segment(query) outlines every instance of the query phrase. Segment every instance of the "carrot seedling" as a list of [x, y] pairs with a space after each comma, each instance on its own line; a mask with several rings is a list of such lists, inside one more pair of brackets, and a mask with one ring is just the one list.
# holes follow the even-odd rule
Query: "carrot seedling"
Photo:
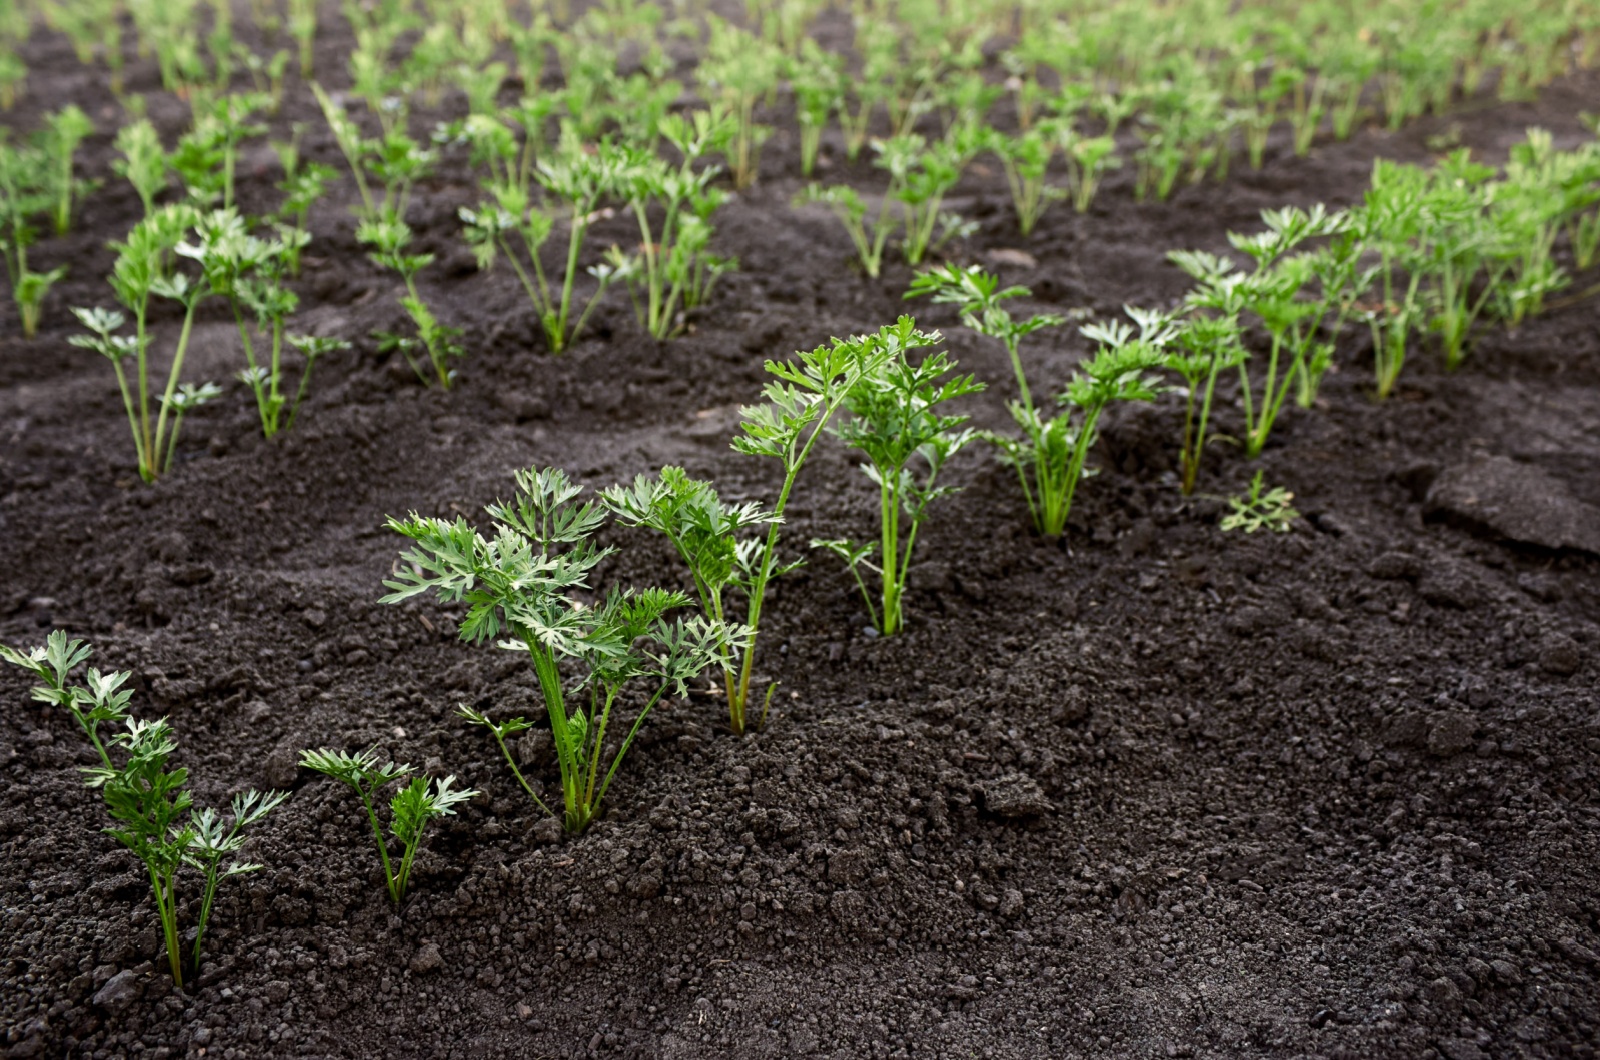
[[425, 776], [413, 776], [390, 800], [390, 832], [401, 845], [398, 868], [391, 859], [387, 843], [374, 808], [374, 800], [380, 790], [395, 780], [403, 780], [412, 770], [412, 766], [390, 762], [380, 765], [374, 750], [354, 754], [325, 749], [302, 751], [300, 765], [348, 785], [360, 798], [378, 847], [389, 897], [398, 906], [408, 890], [415, 856], [428, 825], [437, 818], [454, 814], [456, 806], [478, 794], [476, 790], [454, 790], [454, 775], [430, 782]]
[[1217, 377], [1222, 371], [1242, 365], [1248, 355], [1241, 342], [1237, 315], [1193, 317], [1183, 323], [1164, 359], [1164, 365], [1184, 379], [1185, 418], [1181, 457], [1181, 490], [1186, 497], [1194, 492], [1207, 443], [1212, 439], [1208, 433]]
[[113, 172], [129, 181], [140, 198], [146, 218], [156, 211], [155, 199], [167, 186], [167, 158], [155, 127], [146, 119], [141, 118], [119, 129], [115, 141], [115, 147], [122, 157], [112, 161]]
[[49, 215], [56, 201], [52, 185], [52, 163], [47, 153], [32, 145], [14, 145], [6, 141], [4, 130], [0, 130], [0, 244], [14, 299], [19, 311], [24, 336], [31, 338], [37, 332], [44, 300], [50, 289], [67, 274], [66, 265], [42, 273], [30, 268], [28, 250], [37, 239], [36, 218]]
[[[105, 830], [135, 854], [147, 869], [174, 983], [183, 986], [184, 962], [180, 944], [178, 874], [185, 865], [200, 872], [204, 881], [189, 969], [199, 969], [204, 937], [221, 879], [258, 870], [260, 865], [237, 861], [223, 869], [222, 860], [239, 852], [245, 844], [244, 830], [264, 819], [287, 798], [287, 793], [250, 791], [234, 797], [229, 821], [212, 809], [195, 810], [186, 787], [187, 769], [166, 767], [178, 744], [166, 719], [148, 722], [130, 718], [127, 710], [131, 692], [123, 687], [131, 676], [128, 672], [103, 673], [90, 666], [83, 685], [71, 684], [71, 672], [89, 659], [93, 651], [79, 639], [68, 640], [64, 631], [52, 631], [43, 646], [24, 652], [0, 644], [0, 660], [26, 669], [44, 683], [33, 689], [33, 699], [64, 708], [74, 717], [98, 756], [100, 764], [82, 769], [88, 786], [100, 790], [109, 814], [118, 825]], [[106, 722], [120, 722], [126, 729], [103, 741], [98, 727]]]
[[[134, 333], [130, 337], [115, 334], [127, 321], [122, 311], [98, 309], [73, 309], [90, 334], [71, 337], [72, 344], [97, 351], [112, 362], [134, 440], [138, 472], [147, 483], [155, 480], [171, 466], [176, 449], [176, 424], [181, 415], [219, 392], [209, 384], [184, 390], [179, 383], [196, 311], [212, 288], [173, 268], [186, 232], [201, 219], [190, 205], [162, 206], [135, 225], [125, 242], [110, 244], [117, 255], [109, 281], [117, 299], [133, 317]], [[149, 376], [151, 335], [146, 324], [152, 296], [176, 301], [184, 308], [183, 321], [171, 356], [165, 390], [157, 400], [158, 409], [153, 417]], [[166, 432], [169, 415], [174, 417], [174, 433]], [[132, 379], [124, 365], [133, 362]]]
[[[764, 541], [749, 565], [748, 613], [749, 641], [743, 648], [737, 680], [729, 697], [730, 726], [737, 733], [744, 733], [760, 622], [768, 586], [772, 580], [796, 565], [778, 563], [781, 522], [799, 474], [819, 438], [858, 381], [910, 350], [934, 344], [936, 340], [915, 329], [914, 319], [903, 316], [893, 325], [883, 327], [875, 334], [833, 340], [827, 345], [796, 354], [796, 360], [785, 362], [767, 361], [766, 370], [777, 379], [764, 388], [767, 403], [741, 408], [741, 434], [732, 441], [732, 448], [745, 454], [775, 458], [783, 463], [784, 477]], [[769, 701], [775, 684], [766, 691]]]
[[[723, 651], [738, 651], [750, 640], [747, 631], [702, 618], [669, 622], [665, 614], [689, 602], [682, 594], [660, 589], [614, 589], [590, 605], [574, 597], [587, 589], [588, 574], [614, 549], [597, 547], [591, 539], [605, 519], [605, 508], [597, 502], [575, 503], [581, 491], [559, 468], [518, 471], [516, 499], [486, 508], [496, 527], [488, 538], [459, 517], [453, 522], [413, 515], [403, 520], [389, 519], [388, 527], [413, 541], [381, 602], [400, 603], [427, 592], [469, 608], [460, 625], [460, 639], [477, 644], [506, 634], [502, 647], [527, 653], [535, 671], [550, 723], [560, 769], [564, 827], [579, 833], [598, 815], [605, 793], [651, 709], [668, 693], [684, 694], [686, 682], [716, 663]], [[630, 729], [613, 752], [606, 742], [608, 721], [624, 687], [639, 678], [652, 688]], [[564, 659], [577, 663], [584, 672], [579, 688], [588, 702], [570, 713], [560, 665]], [[482, 714], [467, 714], [475, 724], [490, 724]], [[533, 790], [517, 770], [518, 779], [532, 796]], [[495, 730], [499, 741], [509, 730]]]
[[1263, 471], [1257, 470], [1247, 493], [1228, 498], [1230, 513], [1220, 520], [1220, 528], [1225, 531], [1240, 529], [1249, 534], [1265, 528], [1276, 533], [1288, 532], [1299, 513], [1289, 505], [1294, 495], [1280, 486], [1264, 491]]
[[[740, 535], [770, 525], [775, 518], [756, 502], [733, 505], [722, 502], [711, 482], [691, 479], [681, 467], [665, 466], [656, 477], [637, 475], [632, 486], [617, 485], [601, 493], [601, 500], [622, 524], [653, 530], [665, 536], [688, 567], [702, 613], [716, 623], [727, 624], [729, 591], [743, 595], [748, 601], [761, 544], [760, 538]], [[733, 646], [726, 642], [718, 646], [718, 659], [730, 705], [735, 697], [737, 667]]]
[[[847, 539], [813, 540], [811, 546], [832, 552], [845, 562], [861, 591], [875, 627], [886, 636], [904, 629], [903, 596], [917, 538], [931, 503], [956, 491], [937, 482], [949, 459], [978, 436], [964, 425], [969, 416], [942, 414], [938, 406], [984, 389], [971, 375], [945, 378], [956, 367], [942, 351], [931, 352], [914, 365], [902, 354], [857, 381], [845, 398], [850, 417], [832, 431], [848, 445], [866, 454], [862, 470], [879, 489], [880, 534], [878, 543], [858, 543]], [[880, 583], [879, 604], [875, 605], [861, 570], [877, 574]], [[940, 340], [936, 332], [925, 336], [932, 343]]]

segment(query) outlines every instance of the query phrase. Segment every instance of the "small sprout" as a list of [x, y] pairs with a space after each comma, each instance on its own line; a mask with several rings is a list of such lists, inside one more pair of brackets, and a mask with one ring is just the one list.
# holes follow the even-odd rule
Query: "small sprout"
[[20, 317], [24, 336], [31, 338], [37, 332], [44, 300], [50, 289], [67, 274], [65, 265], [42, 273], [31, 269], [27, 250], [37, 239], [36, 218], [51, 213], [57, 202], [55, 161], [48, 150], [34, 145], [11, 145], [0, 128], [0, 247]]
[[1300, 514], [1289, 505], [1294, 495], [1281, 487], [1275, 487], [1263, 493], [1263, 471], [1258, 470], [1253, 478], [1248, 493], [1228, 498], [1231, 513], [1221, 518], [1220, 527], [1225, 531], [1241, 529], [1250, 534], [1264, 528], [1276, 532], [1288, 532], [1292, 527], [1292, 522]]
[[427, 777], [415, 776], [392, 797], [390, 832], [401, 843], [402, 851], [399, 868], [394, 868], [374, 807], [376, 793], [391, 782], [403, 779], [413, 771], [411, 766], [391, 762], [380, 765], [374, 750], [352, 755], [348, 752], [321, 749], [302, 751], [300, 765], [351, 786], [361, 800], [377, 843], [390, 897], [398, 905], [406, 893], [416, 852], [428, 824], [438, 817], [455, 814], [454, 807], [478, 794], [475, 790], [452, 790], [454, 775], [430, 783]]
[[[0, 660], [27, 670], [44, 683], [33, 689], [33, 700], [68, 709], [99, 756], [99, 764], [82, 769], [89, 787], [101, 790], [108, 813], [119, 826], [105, 830], [133, 852], [147, 868], [174, 982], [181, 990], [185, 968], [179, 942], [178, 872], [185, 865], [200, 871], [205, 880], [189, 967], [199, 969], [205, 931], [212, 911], [222, 859], [243, 849], [243, 830], [263, 819], [287, 798], [287, 793], [252, 791], [234, 798], [231, 825], [212, 809], [193, 810], [186, 769], [167, 770], [167, 762], [178, 743], [165, 719], [147, 723], [127, 715], [131, 691], [122, 687], [132, 675], [126, 671], [104, 674], [92, 667], [86, 671], [84, 686], [69, 684], [72, 671], [89, 659], [93, 650], [80, 639], [69, 640], [63, 631], [52, 631], [43, 646], [23, 652], [0, 644]], [[98, 734], [103, 722], [120, 722], [126, 729], [103, 743]], [[228, 876], [253, 871], [261, 866], [235, 862], [221, 875]], [[126, 758], [122, 765], [115, 763], [114, 750]]]
[[[100, 309], [74, 309], [74, 313], [91, 334], [71, 338], [72, 344], [98, 352], [110, 360], [117, 378], [134, 442], [138, 470], [145, 482], [156, 480], [172, 463], [174, 443], [166, 428], [168, 414], [182, 411], [179, 382], [197, 308], [212, 286], [194, 282], [188, 275], [175, 271], [175, 258], [189, 228], [201, 220], [195, 209], [186, 205], [161, 206], [137, 223], [124, 242], [110, 244], [117, 255], [109, 281], [117, 299], [132, 316], [135, 330], [131, 337], [114, 334], [128, 319], [121, 311]], [[157, 412], [152, 416], [148, 318], [152, 297], [173, 299], [184, 306], [183, 322], [169, 367], [166, 390], [156, 398]], [[124, 364], [130, 360], [134, 367], [131, 380]]]
[[69, 640], [64, 631], [52, 631], [43, 645], [25, 652], [0, 644], [0, 660], [27, 670], [45, 683], [32, 689], [33, 700], [64, 708], [71, 714], [96, 751], [104, 767], [111, 768], [111, 759], [98, 735], [101, 722], [125, 722], [132, 691], [121, 688], [132, 675], [128, 672], [101, 673], [97, 668], [88, 668], [85, 685], [68, 685], [69, 674], [91, 656], [93, 650], [80, 639]]
[[81, 200], [96, 184], [74, 177], [74, 161], [77, 150], [82, 141], [95, 130], [93, 123], [75, 104], [69, 104], [45, 118], [46, 125], [40, 136], [43, 152], [48, 162], [48, 179], [53, 189], [53, 221], [56, 234], [64, 234], [69, 230], [75, 200]]
[[[741, 533], [771, 525], [777, 518], [754, 501], [735, 506], [723, 503], [711, 482], [691, 479], [681, 467], [665, 466], [656, 478], [638, 474], [632, 486], [617, 485], [601, 493], [601, 500], [624, 525], [647, 528], [665, 535], [689, 568], [703, 615], [718, 623], [726, 622], [726, 595], [730, 589], [749, 599], [762, 542], [756, 537], [741, 538]], [[735, 701], [736, 666], [732, 644], [719, 645], [719, 660], [730, 705]], [[774, 573], [780, 575], [800, 565], [797, 561]]]
[[461, 331], [441, 323], [421, 296], [415, 280], [416, 274], [434, 260], [433, 255], [403, 253], [413, 237], [412, 229], [394, 215], [362, 221], [357, 230], [357, 241], [372, 248], [369, 256], [374, 263], [400, 273], [406, 292], [398, 299], [415, 326], [416, 335], [404, 337], [385, 332], [377, 333], [380, 352], [400, 351], [420, 380], [427, 384], [429, 378], [416, 354], [418, 350], [424, 352], [442, 389], [450, 389], [457, 372], [449, 363], [465, 354], [463, 348], [455, 341]]
[[257, 871], [264, 867], [256, 863], [235, 861], [218, 877], [222, 858], [238, 853], [247, 841], [241, 832], [262, 820], [288, 798], [288, 792], [269, 791], [265, 794], [251, 790], [234, 797], [231, 808], [231, 822], [225, 822], [223, 817], [210, 807], [191, 814], [190, 828], [193, 833], [191, 844], [185, 855], [185, 862], [203, 873], [206, 880], [191, 958], [192, 967], [199, 967], [205, 929], [211, 913], [219, 879]]

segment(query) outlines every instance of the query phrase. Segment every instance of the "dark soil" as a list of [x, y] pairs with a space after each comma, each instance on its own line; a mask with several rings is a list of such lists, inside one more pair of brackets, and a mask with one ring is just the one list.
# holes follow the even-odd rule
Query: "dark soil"
[[[475, 274], [453, 216], [475, 193], [459, 160], [420, 190], [412, 221], [439, 260], [424, 287], [469, 348], [455, 392], [423, 388], [364, 336], [400, 322], [394, 282], [359, 255], [342, 202], [319, 207], [302, 290], [304, 327], [358, 342], [319, 367], [313, 400], [291, 435], [265, 444], [242, 385], [190, 418], [175, 473], [155, 487], [135, 485], [127, 430], [108, 366], [68, 344], [71, 305], [106, 301], [104, 246], [138, 216], [135, 195], [108, 172], [115, 109], [58, 37], [32, 44], [30, 94], [9, 120], [27, 128], [43, 106], [77, 98], [103, 125], [87, 148], [88, 171], [106, 179], [73, 235], [41, 246], [40, 263], [71, 262], [36, 341], [0, 338], [0, 640], [33, 645], [54, 627], [91, 639], [100, 665], [134, 671], [136, 714], [171, 718], [201, 803], [256, 785], [295, 789], [250, 847], [265, 871], [223, 884], [203, 974], [180, 996], [163, 971], [149, 887], [76, 770], [90, 759], [70, 720], [29, 703], [18, 671], [0, 673], [0, 1015], [9, 1056], [1280, 1057], [1590, 1057], [1600, 1028], [1600, 658], [1600, 559], [1581, 550], [1517, 545], [1516, 511], [1480, 520], [1427, 496], [1434, 477], [1488, 454], [1539, 470], [1551, 503], [1585, 518], [1600, 504], [1600, 303], [1579, 298], [1481, 346], [1455, 376], [1419, 353], [1391, 402], [1370, 400], [1368, 357], [1353, 334], [1316, 410], [1290, 413], [1260, 463], [1305, 515], [1287, 536], [1223, 534], [1216, 497], [1187, 502], [1176, 491], [1176, 399], [1112, 416], [1063, 547], [1032, 537], [1010, 474], [974, 453], [926, 532], [905, 635], [874, 639], [847, 577], [824, 557], [782, 583], [768, 609], [760, 672], [783, 683], [765, 732], [734, 738], [710, 694], [661, 707], [617, 779], [605, 818], [575, 840], [542, 825], [485, 735], [452, 716], [456, 704], [539, 715], [532, 672], [511, 655], [458, 643], [447, 608], [376, 604], [400, 541], [380, 528], [386, 513], [475, 514], [526, 464], [560, 464], [597, 488], [676, 461], [737, 497], [771, 497], [775, 467], [728, 450], [739, 404], [756, 400], [764, 359], [893, 320], [909, 271], [863, 280], [833, 219], [787, 205], [800, 184], [794, 140], [781, 131], [764, 154], [762, 183], [718, 216], [720, 246], [742, 260], [689, 336], [665, 344], [642, 338], [619, 294], [568, 356], [549, 358], [510, 273]], [[962, 259], [1024, 247], [1038, 265], [1000, 267], [1052, 309], [1167, 303], [1185, 288], [1168, 248], [1221, 248], [1264, 207], [1353, 200], [1375, 155], [1421, 161], [1446, 130], [1493, 159], [1536, 122], [1575, 144], [1600, 79], [1559, 82], [1537, 104], [1476, 103], [1394, 134], [1371, 130], [1298, 161], [1276, 146], [1264, 170], [1137, 205], [1125, 170], [1084, 218], [1057, 206], [1030, 242], [1016, 234], [998, 170], [975, 166], [953, 205], [984, 224]], [[486, 792], [431, 834], [405, 906], [392, 908], [351, 793], [294, 768], [299, 748], [371, 746]], [[787, 540], [873, 532], [874, 493], [843, 450], [826, 447], [803, 475]], [[1002, 352], [939, 309], [917, 307], [992, 389], [972, 406], [980, 423], [1002, 425], [1009, 377]], [[602, 581], [676, 584], [681, 574], [660, 540], [610, 530], [623, 551]], [[229, 381], [240, 362], [230, 322], [212, 311], [197, 334], [190, 378]], [[1037, 386], [1062, 384], [1084, 344], [1066, 328], [1031, 340]], [[1256, 468], [1219, 446], [1201, 491], [1235, 494]], [[247, 210], [272, 202], [270, 153], [256, 144], [243, 167]], [[308, 120], [310, 153], [334, 163], [334, 147], [297, 88], [283, 120]], [[174, 135], [184, 111], [152, 95], [151, 110]], [[154, 89], [154, 70], [139, 65], [131, 88]], [[591, 247], [628, 238], [619, 219]]]

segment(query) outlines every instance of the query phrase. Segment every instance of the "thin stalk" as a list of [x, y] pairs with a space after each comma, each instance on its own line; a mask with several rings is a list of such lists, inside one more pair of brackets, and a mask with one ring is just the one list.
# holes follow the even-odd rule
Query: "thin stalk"
[[229, 302], [243, 346], [250, 373], [251, 385], [258, 407], [258, 413], [265, 436], [272, 437], [274, 430], [268, 419], [267, 403], [264, 399], [261, 381], [253, 345], [249, 337], [247, 327], [240, 309], [237, 297], [230, 295]]
[[357, 783], [356, 788], [361, 798], [375, 837], [379, 851], [389, 892], [392, 900], [398, 905], [400, 898], [383, 834], [374, 810], [369, 792]]
[[147, 293], [140, 296], [135, 312], [137, 370], [139, 390], [139, 427], [136, 431], [136, 451], [141, 454], [140, 463], [141, 475], [153, 462], [153, 437], [150, 423], [147, 354], [148, 338], [146, 332], [146, 320], [148, 297]]
[[[137, 463], [142, 469], [146, 464], [146, 458], [143, 439], [140, 432], [131, 394], [125, 371], [120, 361], [113, 361], [113, 366], [117, 379], [136, 448]], [[110, 766], [109, 759], [105, 765]]]
[[[598, 721], [591, 726], [595, 729], [591, 759], [586, 775], [586, 783], [583, 798], [584, 823], [587, 824], [595, 809], [595, 789], [600, 767], [600, 758], [603, 748], [604, 735], [609, 719], [609, 714], [615, 701], [617, 690], [615, 686], [606, 686], [604, 705], [599, 714]], [[591, 709], [591, 721], [594, 716]]]
[[1032, 420], [1034, 412], [1034, 407], [1031, 397], [1031, 392], [1027, 382], [1019, 351], [1019, 341], [1017, 337], [1009, 335], [1003, 338], [1014, 370], [1023, 404]]
[[829, 410], [822, 417], [796, 458], [786, 469], [785, 479], [773, 512], [773, 519], [764, 548], [760, 573], [753, 583], [746, 622], [754, 633], [742, 654], [739, 678], [735, 698], [730, 699], [730, 724], [735, 733], [744, 733], [745, 711], [753, 669], [753, 663], [766, 587], [771, 577], [782, 515], [799, 472], [828, 419], [832, 417]]
[[[159, 461], [163, 451], [162, 442], [165, 432], [165, 421], [177, 384], [190, 335], [195, 312], [200, 299], [196, 296], [188, 304], [161, 408], [158, 415], [156, 429], [150, 453], [154, 460]], [[152, 467], [152, 473], [147, 481], [153, 480], [157, 473]]]
[[570, 233], [565, 275], [558, 315], [555, 323], [556, 331], [552, 336], [554, 352], [559, 353], [566, 347], [566, 326], [580, 248], [586, 228], [586, 222], [575, 213]]
[[880, 489], [881, 528], [881, 546], [883, 554], [883, 564], [881, 573], [883, 605], [881, 628], [885, 636], [898, 632], [901, 624], [900, 615], [898, 571], [899, 484], [892, 488], [886, 482]]
[[169, 959], [169, 964], [175, 986], [181, 990], [183, 984], [181, 962], [180, 946], [176, 928], [174, 903], [175, 897], [171, 889], [173, 881], [170, 874], [165, 889], [162, 880], [153, 867], [147, 866], [155, 896], [159, 917], [162, 923], [164, 937]]
[[1063, 531], [1069, 514], [1076, 485], [1080, 479], [1090, 443], [1101, 409], [1086, 410], [1086, 419], [1075, 442], [1071, 460], [1063, 483], [1059, 512], [1052, 513], [1053, 524], [1045, 530], [1048, 536], [1059, 537]]
[[204, 933], [213, 904], [218, 881], [216, 861], [209, 863], [206, 875], [206, 884], [197, 927], [197, 934], [191, 954], [191, 966], [199, 969]]
[[172, 431], [168, 443], [167, 452], [161, 472], [164, 475], [169, 473], [174, 460], [177, 442], [183, 419], [184, 413], [181, 409], [175, 416]]
[[605, 794], [616, 772], [648, 714], [663, 696], [668, 686], [664, 683], [656, 691], [641, 711], [623, 742], [594, 798], [594, 805], [598, 806]]
[[556, 816], [531, 788], [511, 754], [503, 738], [498, 730], [492, 727], [490, 729], [515, 777], [533, 802], [544, 812], [551, 816]]

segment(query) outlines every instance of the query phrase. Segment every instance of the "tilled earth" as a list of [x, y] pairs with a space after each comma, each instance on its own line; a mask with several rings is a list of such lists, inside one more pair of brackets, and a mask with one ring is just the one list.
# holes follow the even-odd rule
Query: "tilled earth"
[[[781, 684], [766, 730], [738, 739], [709, 693], [661, 706], [619, 775], [604, 819], [574, 840], [537, 818], [486, 735], [453, 717], [455, 705], [539, 716], [533, 673], [513, 655], [458, 642], [448, 608], [375, 603], [401, 542], [381, 528], [387, 513], [475, 514], [527, 464], [559, 464], [598, 488], [673, 461], [716, 480], [727, 498], [771, 497], [776, 468], [728, 449], [739, 405], [757, 399], [763, 360], [886, 323], [905, 310], [903, 263], [872, 283], [849, 267], [849, 243], [832, 218], [788, 206], [801, 181], [792, 137], [769, 143], [762, 182], [718, 215], [719, 245], [742, 260], [688, 336], [665, 344], [643, 338], [618, 294], [570, 354], [549, 358], [510, 273], [476, 274], [453, 217], [476, 196], [460, 159], [420, 189], [411, 221], [439, 257], [424, 287], [470, 350], [453, 393], [423, 388], [365, 336], [400, 324], [394, 280], [360, 255], [344, 201], [319, 206], [304, 280], [302, 326], [358, 344], [319, 367], [312, 401], [291, 435], [265, 444], [243, 386], [189, 418], [175, 473], [155, 487], [135, 485], [126, 424], [107, 365], [69, 344], [69, 305], [105, 302], [106, 242], [137, 217], [137, 198], [108, 172], [116, 109], [59, 38], [31, 45], [32, 91], [12, 119], [26, 128], [43, 105], [76, 98], [100, 120], [87, 168], [105, 180], [73, 235], [41, 245], [40, 262], [72, 264], [38, 339], [0, 338], [0, 640], [32, 645], [55, 627], [92, 640], [99, 665], [133, 670], [136, 714], [171, 718], [202, 804], [254, 785], [294, 789], [249, 847], [265, 871], [224, 883], [199, 979], [179, 995], [163, 970], [149, 887], [76, 770], [90, 759], [70, 720], [28, 702], [19, 672], [0, 673], [0, 1017], [8, 1056], [1281, 1057], [1589, 1057], [1600, 1030], [1600, 707], [1594, 692], [1600, 642], [1600, 312], [1583, 275], [1544, 317], [1485, 339], [1457, 375], [1419, 353], [1394, 400], [1371, 401], [1369, 353], [1352, 333], [1316, 410], [1290, 412], [1260, 464], [1304, 514], [1288, 535], [1223, 534], [1216, 519], [1255, 468], [1219, 445], [1193, 502], [1176, 491], [1177, 400], [1115, 410], [1063, 545], [1032, 537], [1010, 473], [973, 453], [924, 534], [906, 634], [875, 639], [846, 576], [823, 556], [781, 583], [767, 613], [760, 672]], [[1441, 135], [1497, 160], [1534, 123], [1575, 144], [1600, 80], [1580, 75], [1525, 105], [1479, 100], [1393, 135], [1372, 129], [1297, 161], [1277, 143], [1265, 169], [1137, 205], [1125, 171], [1082, 218], [1059, 205], [1028, 242], [1015, 233], [998, 169], [975, 165], [952, 205], [984, 225], [956, 258], [991, 262], [1053, 310], [1167, 304], [1185, 289], [1165, 250], [1225, 247], [1265, 206], [1353, 201], [1375, 155], [1422, 161]], [[430, 834], [407, 902], [391, 906], [354, 796], [294, 766], [301, 747], [377, 748], [485, 793]], [[835, 445], [804, 472], [786, 540], [874, 532], [875, 493]], [[981, 425], [1004, 425], [1005, 355], [938, 308], [914, 307], [993, 388], [971, 407]], [[661, 541], [617, 529], [601, 583], [679, 584], [680, 572]], [[229, 380], [241, 361], [231, 324], [214, 305], [196, 334], [191, 378]], [[1036, 385], [1062, 385], [1085, 343], [1065, 328], [1029, 340]], [[311, 156], [338, 161], [306, 95], [294, 89], [275, 131], [304, 119]], [[259, 145], [243, 165], [246, 209], [272, 204], [270, 155]], [[876, 188], [876, 173], [833, 156], [829, 177]], [[548, 782], [548, 745], [536, 735], [519, 750]], [[153, 95], [150, 110], [175, 136], [183, 108]], [[629, 236], [621, 218], [599, 227], [592, 250]]]

